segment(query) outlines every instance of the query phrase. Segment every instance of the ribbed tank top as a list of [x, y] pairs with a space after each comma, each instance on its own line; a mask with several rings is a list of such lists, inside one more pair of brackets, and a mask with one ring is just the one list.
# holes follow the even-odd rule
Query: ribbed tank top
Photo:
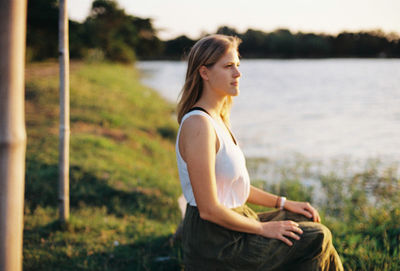
[[220, 203], [229, 208], [233, 208], [241, 206], [247, 201], [250, 191], [250, 181], [245, 162], [245, 158], [239, 146], [235, 144], [228, 130], [212, 118], [211, 116], [204, 112], [199, 110], [195, 110], [190, 112], [183, 116], [178, 132], [176, 143], [176, 155], [179, 174], [181, 185], [185, 199], [192, 206], [197, 206], [194, 196], [188, 172], [186, 163], [183, 159], [179, 151], [179, 140], [181, 128], [185, 120], [194, 115], [200, 115], [206, 117], [210, 122], [214, 128], [219, 141], [219, 148], [216, 154], [215, 171], [217, 191], [218, 199]]

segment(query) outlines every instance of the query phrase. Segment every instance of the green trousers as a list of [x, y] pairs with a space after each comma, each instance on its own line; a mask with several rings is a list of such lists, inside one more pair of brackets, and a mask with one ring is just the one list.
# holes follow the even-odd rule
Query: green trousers
[[303, 231], [300, 240], [291, 239], [293, 246], [289, 246], [280, 240], [267, 238], [257, 235], [229, 230], [214, 223], [201, 219], [197, 207], [188, 205], [183, 223], [182, 236], [185, 270], [189, 271], [196, 270], [269, 270], [279, 271], [290, 270], [302, 271], [325, 270], [343, 270], [341, 260], [332, 244], [332, 236], [328, 228], [322, 224], [313, 222], [304, 216], [284, 210], [257, 214], [246, 205], [232, 209], [242, 215], [264, 222], [271, 221], [292, 220], [297, 222]]

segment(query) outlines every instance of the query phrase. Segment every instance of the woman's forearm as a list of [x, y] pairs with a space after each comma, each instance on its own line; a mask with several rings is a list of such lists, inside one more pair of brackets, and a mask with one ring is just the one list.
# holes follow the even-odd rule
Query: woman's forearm
[[205, 220], [215, 223], [231, 230], [249, 233], [256, 234], [262, 234], [262, 227], [260, 222], [254, 219], [251, 219], [241, 215], [230, 209], [220, 204], [218, 204], [210, 208], [206, 208], [209, 210], [204, 210], [200, 212], [200, 217]]
[[272, 194], [264, 191], [251, 185], [250, 188], [250, 194], [248, 199], [247, 202], [254, 204], [263, 206], [268, 207], [275, 207], [278, 199], [278, 196]]
[[269, 238], [279, 239], [287, 244], [292, 247], [293, 243], [286, 237], [290, 237], [299, 240], [302, 233], [298, 223], [289, 220], [283, 221], [278, 221], [260, 222], [257, 220], [245, 217], [226, 207], [220, 204], [216, 204], [211, 208], [206, 211], [201, 212], [200, 215], [203, 219], [213, 222], [228, 229], [260, 235]]

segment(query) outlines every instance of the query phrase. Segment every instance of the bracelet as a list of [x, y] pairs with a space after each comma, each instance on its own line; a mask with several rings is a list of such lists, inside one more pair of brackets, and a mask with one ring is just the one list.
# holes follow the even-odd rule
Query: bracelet
[[286, 200], [286, 197], [281, 197], [280, 204], [280, 210], [283, 210], [284, 209], [284, 205]]
[[281, 197], [278, 196], [275, 204], [275, 208], [278, 208], [279, 205], [277, 204], [280, 204], [281, 200]]

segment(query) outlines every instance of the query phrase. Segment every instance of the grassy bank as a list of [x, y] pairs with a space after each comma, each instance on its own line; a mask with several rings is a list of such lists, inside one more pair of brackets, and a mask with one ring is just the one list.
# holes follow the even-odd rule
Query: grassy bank
[[180, 193], [179, 182], [176, 169], [173, 143], [177, 124], [172, 118], [173, 108], [153, 91], [139, 84], [137, 72], [131, 67], [113, 64], [95, 64], [73, 63], [71, 67], [71, 118], [70, 177], [71, 219], [67, 225], [61, 225], [57, 222], [58, 134], [58, 68], [56, 63], [29, 64], [26, 73], [26, 116], [28, 140], [27, 148], [24, 241], [24, 270], [179, 270], [180, 260], [179, 250], [170, 246], [168, 240], [179, 222], [180, 215], [176, 199]]

